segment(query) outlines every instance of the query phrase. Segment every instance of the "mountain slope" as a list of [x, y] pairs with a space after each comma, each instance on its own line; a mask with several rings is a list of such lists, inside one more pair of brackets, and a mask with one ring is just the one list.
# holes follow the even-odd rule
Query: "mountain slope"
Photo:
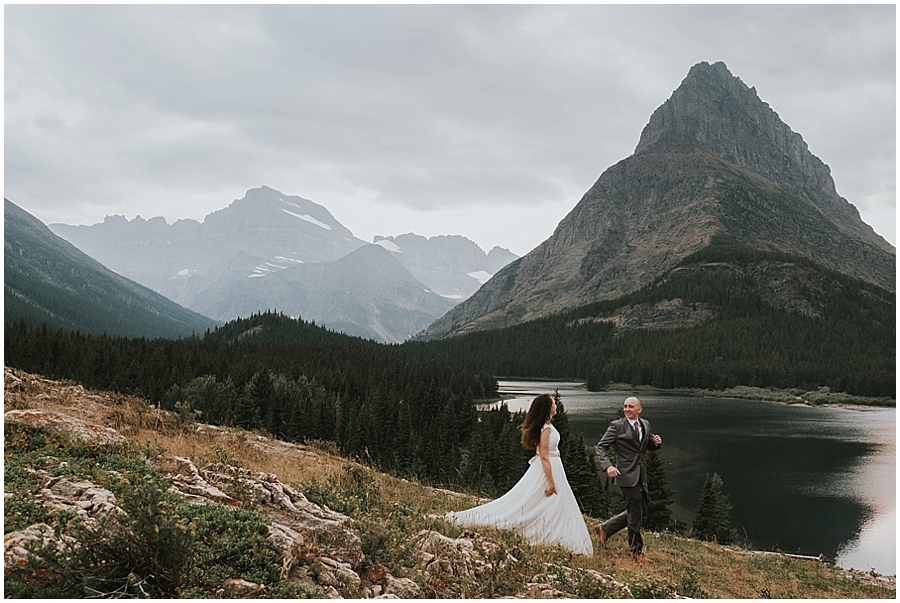
[[895, 249], [861, 221], [855, 208], [837, 194], [828, 167], [809, 152], [805, 143], [775, 113], [721, 63], [695, 65], [679, 88], [652, 116], [633, 155], [608, 168], [557, 227], [552, 236], [527, 255], [503, 268], [474, 295], [430, 326], [424, 337], [431, 338], [508, 326], [601, 299], [613, 299], [638, 289], [676, 265], [681, 259], [708, 246], [718, 236], [762, 250], [785, 252], [814, 260], [824, 266], [894, 291]]
[[[305, 596], [326, 596], [324, 584], [337, 584], [343, 596], [360, 600], [380, 592], [383, 597], [449, 599], [538, 598], [577, 599], [684, 597], [730, 599], [778, 598], [837, 599], [890, 598], [896, 596], [896, 578], [783, 555], [723, 547], [667, 532], [652, 533], [654, 564], [639, 566], [628, 561], [624, 538], [613, 541], [608, 551], [591, 557], [564, 555], [549, 547], [532, 547], [512, 532], [491, 530], [488, 535], [473, 531], [457, 535], [428, 517], [479, 504], [478, 497], [430, 487], [418, 479], [406, 479], [359, 464], [357, 456], [341, 456], [321, 442], [288, 443], [254, 431], [222, 430], [199, 424], [184, 428], [185, 415], [170, 414], [143, 400], [52, 381], [17, 370], [6, 369], [5, 387], [9, 408], [31, 410], [31, 424], [51, 413], [64, 417], [53, 424], [67, 426], [82, 421], [107, 431], [110, 426], [128, 438], [129, 447], [87, 459], [93, 448], [61, 445], [47, 453], [68, 462], [69, 480], [93, 481], [99, 464], [136, 478], [129, 483], [152, 484], [142, 457], [129, 456], [129, 451], [164, 448], [170, 456], [183, 457], [178, 464], [161, 455], [156, 462], [170, 480], [179, 468], [208, 467], [212, 454], [224, 457], [226, 491], [234, 497], [234, 476], [242, 476], [241, 527], [249, 525], [256, 512], [269, 513], [274, 526], [290, 519], [298, 512], [278, 506], [280, 494], [263, 499], [256, 493], [294, 486], [311, 502], [352, 517], [345, 531], [336, 530], [326, 514], [306, 514], [305, 530], [314, 546], [296, 547], [297, 562], [289, 579], [313, 581]], [[10, 537], [50, 512], [35, 495], [40, 486], [32, 476], [46, 470], [47, 458], [34, 452], [43, 445], [48, 449], [61, 440], [50, 437], [9, 438], [6, 467], [15, 467], [5, 485], [13, 499], [27, 503], [8, 506], [4, 519]], [[287, 563], [285, 555], [221, 556], [209, 563], [233, 583], [246, 585], [271, 571], [264, 594], [280, 593], [282, 599], [303, 594], [285, 590], [278, 576]], [[361, 563], [344, 565], [338, 582], [320, 559], [325, 554], [333, 559], [348, 530], [364, 542], [375, 541]], [[18, 572], [8, 563], [7, 597], [51, 598], [46, 584], [31, 580], [35, 572]], [[221, 522], [211, 523], [226, 528], [218, 537], [235, 550], [264, 550], [256, 533]], [[420, 547], [436, 538], [435, 529], [447, 534], [442, 547]], [[212, 531], [207, 520], [192, 535], [197, 542]], [[193, 591], [209, 597], [222, 596], [217, 580], [210, 589]], [[424, 567], [423, 557], [441, 566], [442, 579]], [[316, 549], [316, 534], [326, 534], [333, 546]], [[216, 510], [227, 494], [210, 504], [189, 506]], [[395, 574], [411, 577], [405, 581], [386, 578]], [[416, 583], [428, 585], [429, 590], [415, 591]], [[354, 588], [347, 588], [347, 576], [354, 576]], [[493, 557], [484, 558], [482, 549], [488, 547]], [[235, 516], [216, 512], [215, 516], [229, 519]], [[255, 476], [268, 480], [260, 488]], [[487, 571], [472, 572], [471, 567], [484, 567]], [[246, 594], [234, 591], [233, 599]]]
[[481, 285], [500, 269], [518, 257], [506, 249], [495, 246], [487, 255], [476, 243], [460, 235], [444, 235], [427, 238], [413, 233], [393, 237], [376, 236], [374, 242], [388, 250], [418, 280], [443, 297], [458, 301], [468, 298], [479, 289]]
[[[273, 272], [261, 278], [248, 278], [249, 268], [258, 264], [259, 258], [244, 254], [236, 258], [228, 274], [243, 274], [243, 282], [228, 276], [211, 285], [205, 292], [202, 311], [214, 316], [247, 316], [261, 309], [271, 309], [317, 323], [347, 334], [390, 343], [400, 342], [420, 331], [455, 304], [425, 288], [387, 251], [378, 245], [365, 245], [336, 261], [312, 264], [302, 264]], [[252, 281], [251, 286], [245, 286], [245, 281]]]
[[35, 326], [45, 323], [50, 327], [93, 333], [135, 337], [177, 337], [201, 334], [216, 325], [214, 321], [188, 310], [136, 283], [113, 273], [52, 233], [44, 224], [5, 198], [4, 203], [4, 321], [10, 323], [24, 320], [27, 324]]
[[812, 260], [777, 252], [760, 251], [715, 238], [710, 246], [681, 260], [675, 267], [641, 289], [615, 299], [595, 302], [506, 328], [473, 332], [440, 340], [408, 342], [401, 347], [413, 355], [456, 364], [462, 368], [502, 375], [559, 380], [587, 380], [589, 388], [602, 389], [606, 383], [626, 383], [635, 386], [721, 390], [738, 386], [815, 391], [824, 388], [858, 396], [886, 398], [862, 403], [894, 405], [896, 378], [896, 305], [894, 292], [823, 267]]

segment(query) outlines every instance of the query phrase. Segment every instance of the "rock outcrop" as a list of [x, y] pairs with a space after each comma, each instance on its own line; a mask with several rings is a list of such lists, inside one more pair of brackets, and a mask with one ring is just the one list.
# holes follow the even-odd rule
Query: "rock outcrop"
[[[268, 539], [282, 552], [282, 577], [319, 586], [335, 597], [358, 595], [361, 580], [356, 571], [363, 559], [360, 540], [349, 527], [350, 518], [310, 502], [300, 493], [271, 474], [251, 471], [218, 463], [199, 469], [188, 459], [177, 457], [163, 457], [157, 460], [161, 469], [169, 473], [173, 490], [194, 504], [221, 504], [254, 508], [266, 514], [271, 520]], [[93, 529], [103, 517], [125, 513], [118, 505], [112, 492], [85, 480], [71, 480], [63, 476], [54, 476], [50, 473], [60, 462], [49, 456], [38, 476], [43, 484], [35, 499], [36, 504], [74, 513], [78, 520]], [[62, 413], [30, 409], [8, 411], [4, 417], [5, 425], [23, 424], [48, 428], [66, 433], [71, 437], [104, 445], [121, 442], [123, 437], [110, 428], [94, 425]], [[27, 554], [24, 544], [29, 540], [54, 538], [53, 530], [40, 523], [5, 536], [5, 559], [8, 567], [23, 564]], [[246, 597], [261, 592], [261, 586], [236, 579], [224, 582], [221, 588], [223, 596]], [[325, 568], [313, 580], [300, 568], [318, 562]]]
[[124, 441], [124, 437], [113, 429], [84, 421], [64, 414], [51, 411], [27, 409], [29, 410], [11, 410], [5, 414], [5, 424], [21, 423], [30, 427], [43, 427], [66, 433], [77, 439], [88, 442], [93, 442], [101, 446], [110, 446]]
[[[295, 566], [307, 563], [308, 556], [321, 557], [326, 550], [329, 558], [352, 567], [357, 566], [363, 559], [360, 540], [347, 526], [351, 522], [347, 516], [312, 503], [301, 493], [278, 479], [276, 475], [252, 471], [219, 463], [211, 464], [200, 470], [187, 458], [172, 457], [161, 459], [161, 464], [171, 472], [172, 488], [191, 502], [225, 504], [231, 506], [247, 506], [263, 511], [272, 521], [269, 538], [283, 553], [286, 578]], [[225, 493], [230, 491], [234, 496]]]

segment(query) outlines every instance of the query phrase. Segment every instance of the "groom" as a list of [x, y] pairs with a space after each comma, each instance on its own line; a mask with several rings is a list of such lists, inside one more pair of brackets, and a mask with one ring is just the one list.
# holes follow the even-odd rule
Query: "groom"
[[[600, 461], [601, 467], [622, 491], [626, 499], [626, 510], [603, 523], [595, 526], [601, 544], [605, 549], [607, 539], [627, 526], [628, 530], [628, 540], [632, 557], [639, 562], [651, 562], [643, 555], [643, 542], [640, 532], [643, 516], [647, 512], [649, 496], [645, 456], [647, 450], [657, 450], [663, 442], [659, 435], [650, 433], [650, 422], [639, 418], [642, 408], [640, 400], [635, 397], [630, 397], [625, 400], [623, 407], [625, 418], [612, 421], [607, 430], [596, 446], [596, 451]], [[614, 447], [616, 454], [616, 465], [612, 465], [606, 453], [610, 446]]]

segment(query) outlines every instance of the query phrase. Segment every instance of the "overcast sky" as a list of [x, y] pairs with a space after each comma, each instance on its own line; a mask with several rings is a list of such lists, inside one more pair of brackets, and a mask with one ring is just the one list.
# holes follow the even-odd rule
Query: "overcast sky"
[[666, 100], [696, 62], [721, 62], [758, 93], [831, 169], [838, 190], [879, 234], [896, 245], [896, 14], [894, 5], [653, 5], [448, 5], [256, 5], [5, 5], [5, 196], [46, 223], [95, 224], [108, 215], [201, 219], [261, 184], [320, 203], [360, 239], [413, 232], [423, 235], [462, 234], [486, 250], [498, 244], [522, 256], [547, 238], [604, 170], [632, 153], [653, 110]]

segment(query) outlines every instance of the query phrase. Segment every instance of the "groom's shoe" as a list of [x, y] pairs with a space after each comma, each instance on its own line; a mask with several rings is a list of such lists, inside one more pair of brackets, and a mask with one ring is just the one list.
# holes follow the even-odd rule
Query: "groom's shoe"
[[607, 548], [607, 535], [603, 529], [602, 524], [598, 524], [594, 527], [597, 532], [600, 543], [603, 549]]
[[654, 562], [642, 553], [631, 553], [631, 557], [637, 562], [640, 563], [653, 564]]

